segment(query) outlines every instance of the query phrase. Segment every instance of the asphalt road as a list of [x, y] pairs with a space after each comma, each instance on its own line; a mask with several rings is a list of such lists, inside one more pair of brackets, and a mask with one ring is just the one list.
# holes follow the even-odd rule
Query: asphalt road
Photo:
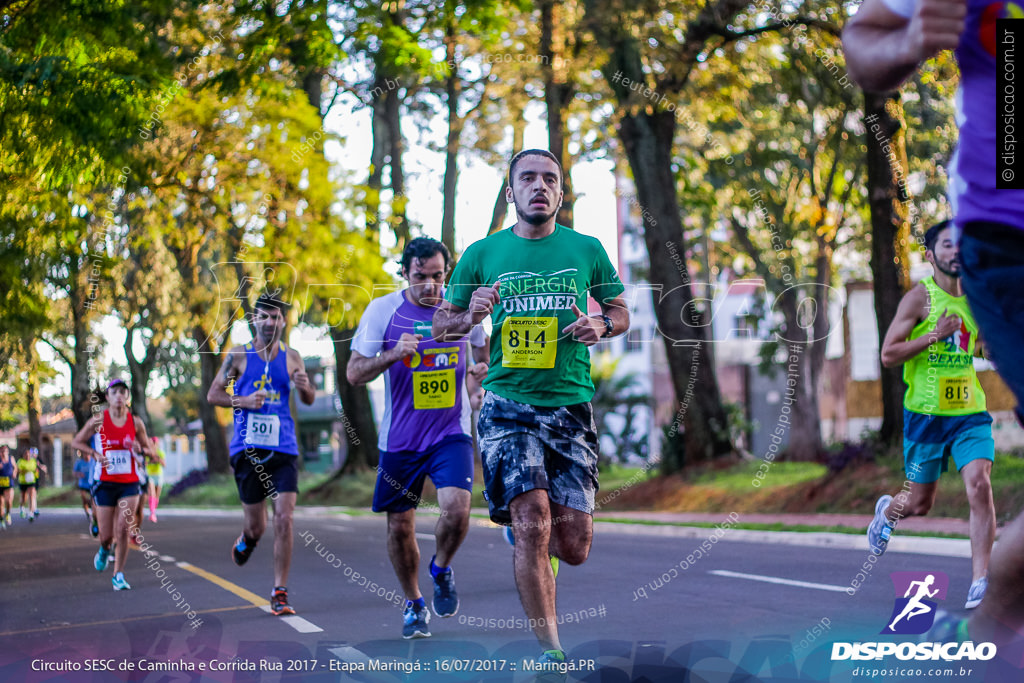
[[[401, 639], [400, 592], [385, 551], [384, 517], [298, 512], [289, 596], [299, 615], [280, 619], [265, 611], [272, 584], [272, 533], [264, 538], [247, 566], [233, 565], [228, 552], [241, 527], [241, 511], [162, 511], [159, 524], [146, 524], [142, 532], [154, 555], [132, 551], [126, 569], [131, 591], [113, 592], [108, 571], [100, 575], [91, 566], [96, 547], [80, 510], [46, 510], [32, 525], [21, 520], [0, 535], [0, 681], [332, 681], [533, 680], [524, 669], [540, 652], [525, 622], [512, 575], [511, 550], [487, 521], [475, 520], [454, 564], [461, 606], [457, 616], [431, 619], [432, 638], [413, 641]], [[600, 681], [856, 681], [859, 662], [830, 662], [831, 642], [890, 640], [879, 635], [895, 605], [892, 572], [943, 572], [949, 576], [949, 593], [940, 607], [958, 612], [970, 582], [970, 563], [963, 553], [931, 554], [891, 551], [871, 564], [865, 540], [852, 536], [812, 548], [794, 537], [726, 529], [683, 530], [670, 527], [599, 524], [589, 561], [579, 567], [562, 566], [558, 579], [559, 632], [570, 659], [585, 670], [569, 673], [569, 680]], [[973, 670], [940, 680], [979, 681], [1024, 680], [1021, 670], [1006, 672], [991, 663], [965, 663]], [[426, 566], [433, 551], [433, 517], [423, 514], [417, 527], [422, 557], [421, 589], [430, 597]], [[916, 680], [919, 676], [895, 674], [874, 680]]]

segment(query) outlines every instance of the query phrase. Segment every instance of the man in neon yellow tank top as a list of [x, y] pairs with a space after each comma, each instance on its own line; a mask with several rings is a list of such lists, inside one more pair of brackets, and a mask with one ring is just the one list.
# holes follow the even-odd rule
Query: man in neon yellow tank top
[[951, 224], [944, 222], [930, 228], [925, 235], [926, 257], [935, 271], [905, 294], [883, 343], [880, 359], [887, 368], [902, 364], [907, 388], [904, 403], [904, 442], [905, 464], [909, 484], [895, 496], [883, 495], [876, 503], [874, 519], [867, 532], [871, 550], [879, 555], [885, 551], [891, 532], [902, 517], [927, 514], [934, 501], [940, 474], [947, 469], [950, 455], [964, 480], [970, 506], [970, 530], [972, 553], [972, 581], [965, 608], [974, 608], [980, 603], [987, 585], [987, 571], [996, 529], [990, 475], [994, 452], [990, 415], [986, 411], [986, 400], [973, 365], [973, 356], [982, 353], [976, 324], [961, 290], [959, 252]]

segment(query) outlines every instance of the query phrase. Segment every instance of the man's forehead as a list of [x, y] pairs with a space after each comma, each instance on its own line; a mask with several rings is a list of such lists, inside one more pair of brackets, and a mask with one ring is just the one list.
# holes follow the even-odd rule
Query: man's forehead
[[418, 272], [422, 274], [429, 270], [441, 273], [444, 269], [444, 259], [442, 253], [436, 253], [426, 258], [415, 257], [411, 259], [411, 264], [410, 271]]
[[557, 175], [559, 174], [558, 166], [550, 159], [541, 155], [528, 155], [516, 163], [515, 175], [521, 175], [525, 173], [539, 173]]

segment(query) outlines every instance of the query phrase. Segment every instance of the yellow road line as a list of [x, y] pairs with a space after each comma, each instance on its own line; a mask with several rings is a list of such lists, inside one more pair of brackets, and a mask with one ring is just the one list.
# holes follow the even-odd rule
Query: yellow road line
[[[99, 621], [77, 624], [63, 624], [17, 631], [9, 631], [0, 633], [0, 637], [69, 629], [138, 621], [163, 618], [174, 616], [182, 616], [182, 611], [162, 614], [113, 619], [114, 620]], [[194, 611], [197, 614], [205, 614], [228, 611], [251, 609], [251, 605], [236, 606]]]
[[258, 607], [270, 604], [268, 600], [249, 591], [233, 583], [214, 574], [183, 561], [179, 561], [175, 565], [195, 574], [219, 586]]

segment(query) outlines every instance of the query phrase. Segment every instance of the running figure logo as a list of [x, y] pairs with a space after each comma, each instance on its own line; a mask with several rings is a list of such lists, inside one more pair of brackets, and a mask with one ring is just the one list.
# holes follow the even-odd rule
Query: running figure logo
[[891, 576], [896, 594], [895, 604], [889, 623], [880, 633], [885, 634], [923, 634], [931, 628], [935, 617], [937, 602], [931, 598], [945, 599], [948, 583], [948, 576], [941, 572], [893, 572]]

